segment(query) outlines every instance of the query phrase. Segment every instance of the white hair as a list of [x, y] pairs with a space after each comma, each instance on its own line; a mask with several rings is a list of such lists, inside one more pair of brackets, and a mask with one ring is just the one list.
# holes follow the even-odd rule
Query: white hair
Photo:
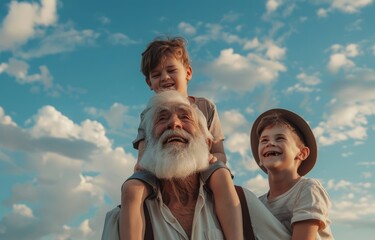
[[197, 105], [191, 104], [187, 98], [176, 91], [172, 90], [164, 91], [158, 93], [151, 97], [146, 108], [147, 109], [144, 115], [145, 127], [146, 140], [152, 137], [153, 133], [154, 126], [154, 122], [156, 115], [157, 110], [162, 106], [182, 104], [183, 105], [191, 106], [192, 112], [195, 116], [198, 122], [198, 125], [205, 138], [210, 139], [212, 142], [213, 137], [210, 131], [208, 130], [206, 117], [203, 114], [199, 109]]
[[[146, 139], [146, 146], [145, 151], [140, 161], [140, 165], [149, 171], [153, 173], [159, 178], [165, 179], [180, 178], [184, 178], [194, 173], [202, 170], [208, 167], [209, 163], [209, 154], [208, 140], [212, 141], [213, 138], [207, 127], [207, 121], [203, 114], [196, 105], [190, 103], [188, 99], [175, 91], [165, 91], [157, 94], [150, 99], [147, 110], [144, 116]], [[160, 108], [172, 108], [177, 105], [186, 105], [192, 108], [193, 119], [197, 121], [198, 131], [194, 136], [181, 129], [174, 129], [176, 130], [167, 129], [157, 140], [153, 133], [156, 114]], [[163, 148], [163, 143], [165, 139], [174, 134], [177, 134], [188, 140], [188, 144], [183, 146], [177, 145], [173, 145]]]

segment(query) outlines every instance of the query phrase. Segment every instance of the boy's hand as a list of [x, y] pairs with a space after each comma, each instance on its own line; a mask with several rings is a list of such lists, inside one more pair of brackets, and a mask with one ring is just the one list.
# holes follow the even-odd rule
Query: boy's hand
[[217, 160], [217, 159], [214, 155], [210, 153], [209, 156], [209, 164], [212, 164], [216, 162]]

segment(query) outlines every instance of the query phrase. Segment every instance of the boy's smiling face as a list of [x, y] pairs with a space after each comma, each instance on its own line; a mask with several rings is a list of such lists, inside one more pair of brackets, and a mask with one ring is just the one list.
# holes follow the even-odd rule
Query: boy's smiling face
[[307, 158], [308, 154], [306, 156], [305, 147], [302, 143], [298, 136], [290, 129], [286, 125], [282, 124], [276, 124], [276, 125], [265, 128], [261, 134], [259, 141], [258, 152], [260, 160], [263, 166], [267, 169], [268, 173], [272, 172], [287, 171], [297, 173], [298, 168], [303, 160]]
[[185, 67], [182, 62], [172, 55], [170, 55], [161, 60], [160, 62], [150, 73], [147, 80], [146, 79], [147, 83], [150, 87], [150, 89], [157, 93], [158, 92], [164, 90], [175, 90], [181, 93], [182, 95], [187, 96], [187, 85], [192, 76], [192, 67]]

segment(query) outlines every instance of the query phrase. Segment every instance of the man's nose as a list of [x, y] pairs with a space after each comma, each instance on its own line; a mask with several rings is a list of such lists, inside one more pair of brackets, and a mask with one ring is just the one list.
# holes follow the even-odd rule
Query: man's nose
[[171, 129], [177, 129], [182, 128], [182, 123], [180, 119], [178, 118], [177, 114], [172, 114], [169, 120], [168, 124], [168, 128]]
[[273, 146], [275, 146], [275, 144], [273, 140], [269, 140], [266, 145], [266, 147]]

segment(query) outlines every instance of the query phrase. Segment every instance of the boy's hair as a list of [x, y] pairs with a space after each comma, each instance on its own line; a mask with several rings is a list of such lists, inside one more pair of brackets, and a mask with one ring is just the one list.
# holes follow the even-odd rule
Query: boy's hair
[[258, 128], [257, 126], [256, 132], [258, 136], [259, 139], [264, 129], [280, 124], [285, 126], [297, 135], [301, 142], [302, 144], [306, 146], [306, 141], [303, 134], [301, 132], [296, 126], [281, 115], [275, 112], [273, 112], [268, 115], [264, 116], [259, 123]]
[[169, 56], [173, 56], [177, 59], [181, 61], [184, 66], [186, 67], [190, 66], [190, 61], [188, 53], [186, 47], [188, 42], [184, 38], [180, 37], [158, 37], [150, 43], [146, 49], [142, 54], [141, 66], [141, 70], [147, 80], [151, 71], [162, 61]]

